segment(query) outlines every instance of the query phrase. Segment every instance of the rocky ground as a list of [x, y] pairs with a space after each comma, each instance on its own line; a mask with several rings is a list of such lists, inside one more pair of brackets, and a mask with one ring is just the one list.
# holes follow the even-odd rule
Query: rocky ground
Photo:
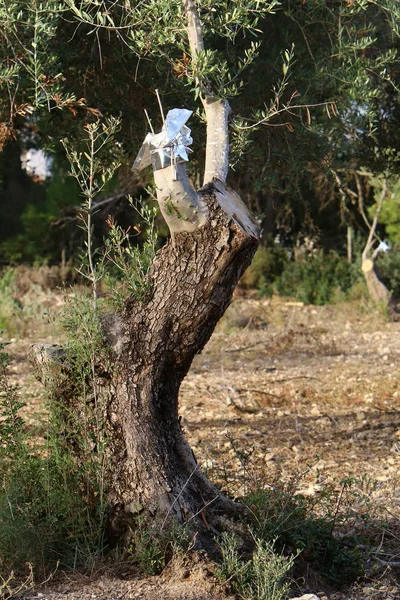
[[[363, 506], [368, 501], [372, 535], [377, 545], [368, 556], [368, 576], [345, 591], [334, 590], [323, 581], [305, 573], [293, 581], [293, 597], [312, 592], [322, 600], [400, 599], [400, 393], [400, 323], [387, 322], [380, 313], [360, 306], [311, 307], [289, 302], [237, 297], [204, 352], [197, 357], [181, 389], [181, 412], [183, 425], [198, 460], [213, 479], [232, 495], [240, 497], [254, 487], [291, 486], [292, 491], [316, 499], [328, 489], [335, 495], [338, 510], [346, 510], [353, 503]], [[37, 588], [21, 597], [57, 600], [159, 600], [229, 600], [229, 589], [218, 584], [208, 563], [197, 555], [173, 561], [160, 576], [149, 578], [103, 570], [85, 576], [75, 573], [58, 573], [47, 586]], [[8, 348], [15, 358], [12, 368], [13, 380], [23, 386], [28, 404], [25, 417], [31, 418], [41, 408], [42, 392], [31, 374], [25, 358], [30, 342], [48, 341], [48, 334], [40, 341], [33, 332], [23, 340], [16, 338]]]

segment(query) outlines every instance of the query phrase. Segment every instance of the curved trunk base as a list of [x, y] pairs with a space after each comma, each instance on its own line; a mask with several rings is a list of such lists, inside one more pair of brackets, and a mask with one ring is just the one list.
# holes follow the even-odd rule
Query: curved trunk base
[[391, 295], [389, 291], [386, 287], [380, 280], [376, 272], [374, 261], [370, 259], [364, 259], [361, 266], [362, 270], [367, 286], [368, 291], [372, 300], [377, 303], [380, 303], [386, 306], [389, 306], [391, 299]]
[[[173, 520], [186, 527], [193, 540], [192, 545], [194, 549], [202, 548], [211, 551], [213, 534], [221, 530], [221, 517], [236, 518], [244, 512], [244, 507], [224, 496], [207, 478], [203, 473], [183, 435], [177, 436], [173, 456], [169, 456], [166, 462], [159, 453], [160, 442], [153, 450], [153, 454], [147, 454], [142, 461], [135, 461], [131, 482], [136, 481], [136, 487], [130, 486], [129, 493], [125, 493], [123, 498], [113, 490], [109, 495], [109, 537], [112, 544], [125, 546], [130, 541], [138, 519], [147, 523], [151, 531], [161, 532], [168, 529]], [[149, 474], [149, 463], [153, 467]]]

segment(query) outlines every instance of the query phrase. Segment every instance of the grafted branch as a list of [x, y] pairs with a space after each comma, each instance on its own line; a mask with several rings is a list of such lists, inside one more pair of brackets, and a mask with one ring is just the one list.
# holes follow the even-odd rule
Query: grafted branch
[[154, 171], [154, 176], [157, 192], [157, 199], [162, 213], [171, 233], [172, 234], [183, 231], [192, 232], [202, 226], [206, 221], [208, 213], [206, 205], [191, 184], [187, 176], [185, 163], [179, 163], [176, 168], [172, 165], [168, 167]]
[[[231, 109], [227, 99], [218, 97], [213, 91], [209, 81], [205, 77], [197, 78], [197, 84], [200, 89], [200, 96], [205, 111], [207, 124], [206, 159], [203, 184], [205, 185], [214, 179], [218, 179], [225, 183], [229, 167], [229, 143], [228, 120]], [[183, 0], [186, 17], [188, 39], [195, 71], [197, 55], [205, 49], [204, 44], [202, 26], [194, 0]]]

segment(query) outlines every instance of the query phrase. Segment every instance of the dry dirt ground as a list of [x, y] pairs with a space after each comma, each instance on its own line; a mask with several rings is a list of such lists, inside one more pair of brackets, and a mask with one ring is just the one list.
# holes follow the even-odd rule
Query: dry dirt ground
[[[334, 490], [340, 510], [346, 509], [346, 503], [369, 501], [373, 529], [376, 518], [376, 551], [369, 559], [368, 576], [343, 593], [305, 575], [293, 584], [293, 597], [309, 591], [329, 600], [400, 599], [400, 389], [400, 323], [387, 322], [380, 313], [353, 305], [315, 307], [277, 300], [265, 300], [237, 297], [202, 354], [198, 356], [182, 386], [180, 402], [183, 425], [197, 458], [209, 475], [233, 495], [240, 496], [255, 486], [272, 489], [275, 485], [289, 485], [296, 491], [315, 498], [325, 489]], [[46, 587], [33, 590], [28, 598], [62, 600], [163, 600], [228, 600], [228, 590], [219, 587], [206, 564], [196, 557], [190, 562], [170, 565], [161, 576], [149, 578], [115, 576], [101, 572], [89, 577], [61, 573]], [[30, 339], [16, 340], [7, 348], [16, 357], [11, 367], [13, 379], [23, 387], [28, 405], [26, 416], [40, 409], [43, 393], [31, 374], [25, 356], [31, 342], [49, 341], [47, 333], [41, 341], [31, 332]], [[345, 478], [351, 478], [351, 486], [342, 484]], [[390, 524], [385, 529], [380, 524], [383, 520]]]

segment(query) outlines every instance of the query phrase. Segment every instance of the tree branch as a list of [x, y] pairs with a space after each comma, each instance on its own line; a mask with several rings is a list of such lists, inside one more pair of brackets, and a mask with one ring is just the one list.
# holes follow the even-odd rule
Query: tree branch
[[370, 227], [369, 235], [364, 249], [362, 255], [362, 259], [363, 261], [367, 259], [373, 243], [373, 239], [376, 234], [376, 227], [377, 227], [380, 214], [386, 194], [387, 190], [387, 182], [386, 177], [383, 182], [383, 186], [381, 194], [377, 203], [377, 207], [373, 221]]
[[[200, 96], [205, 111], [207, 124], [206, 160], [203, 184], [206, 184], [217, 178], [225, 184], [229, 168], [229, 143], [228, 120], [231, 109], [228, 101], [224, 98], [220, 98], [214, 93], [208, 80], [204, 77], [195, 79], [200, 89]], [[196, 56], [205, 50], [202, 26], [197, 8], [194, 0], [182, 0], [186, 17], [188, 38], [194, 70], [196, 66]]]
[[183, 0], [184, 7], [187, 23], [187, 27], [189, 44], [192, 56], [192, 60], [194, 60], [197, 54], [205, 50], [204, 43], [202, 26], [194, 0]]
[[207, 207], [201, 197], [195, 190], [189, 181], [186, 172], [186, 164], [182, 162], [177, 164], [176, 171], [173, 165], [154, 171], [154, 177], [157, 193], [157, 199], [162, 213], [171, 233], [172, 234], [183, 231], [192, 232], [204, 225], [207, 219], [208, 213]]

